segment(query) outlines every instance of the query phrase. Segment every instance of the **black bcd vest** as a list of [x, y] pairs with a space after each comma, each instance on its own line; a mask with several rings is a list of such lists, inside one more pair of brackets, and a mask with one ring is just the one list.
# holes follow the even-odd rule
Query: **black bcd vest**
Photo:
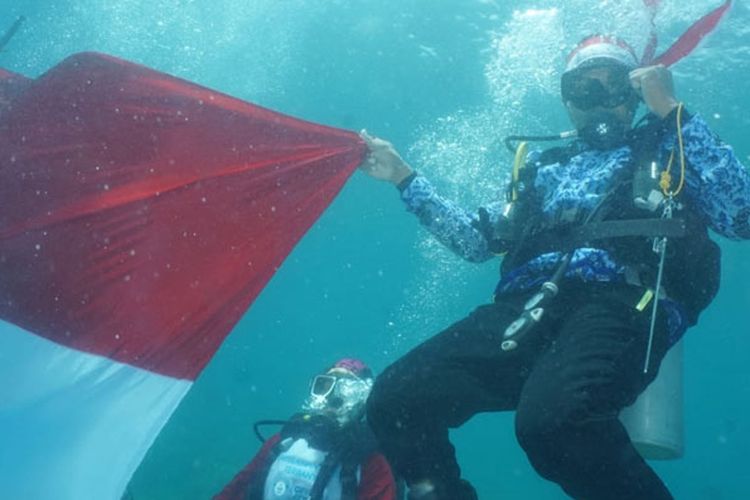
[[[570, 214], [559, 214], [550, 221], [549, 215], [542, 214], [540, 199], [533, 189], [536, 172], [540, 166], [565, 162], [581, 151], [579, 143], [543, 152], [538, 162], [521, 169], [519, 185], [521, 189], [513, 211], [510, 241], [494, 242], [511, 249], [504, 258], [501, 267], [503, 274], [544, 253], [558, 251], [566, 251], [585, 246], [608, 251], [618, 263], [624, 265], [637, 274], [639, 283], [647, 287], [655, 287], [660, 255], [653, 251], [653, 236], [638, 235], [638, 225], [645, 227], [649, 222], [661, 218], [661, 209], [654, 212], [636, 207], [634, 200], [633, 186], [636, 170], [657, 160], [658, 146], [664, 130], [663, 122], [657, 121], [635, 129], [629, 138], [634, 160], [614, 180], [611, 191], [589, 224], [610, 221], [633, 221], [633, 235], [604, 238], [592, 238], [591, 242], [571, 240], [570, 233], [584, 225], [586, 213]], [[668, 295], [685, 307], [690, 325], [695, 323], [700, 312], [708, 306], [718, 292], [720, 275], [720, 247], [709, 238], [707, 225], [703, 216], [699, 214], [683, 194], [676, 197], [677, 206], [672, 217], [685, 228], [683, 237], [668, 239], [663, 280], [663, 286]], [[509, 234], [508, 228], [494, 233]]]

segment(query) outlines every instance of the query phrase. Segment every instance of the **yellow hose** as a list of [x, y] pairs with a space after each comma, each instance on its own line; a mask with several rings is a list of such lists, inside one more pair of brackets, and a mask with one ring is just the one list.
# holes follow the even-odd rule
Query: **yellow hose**
[[512, 179], [511, 202], [515, 202], [518, 197], [517, 187], [520, 175], [520, 170], [525, 163], [526, 155], [527, 157], [528, 143], [526, 142], [521, 142], [517, 147], [514, 160], [512, 174]]

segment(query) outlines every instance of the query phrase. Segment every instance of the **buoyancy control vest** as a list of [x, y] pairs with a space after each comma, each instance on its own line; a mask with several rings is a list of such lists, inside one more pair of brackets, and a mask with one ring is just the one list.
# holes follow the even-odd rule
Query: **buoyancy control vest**
[[[305, 438], [293, 439], [290, 443], [286, 444], [285, 449], [280, 452], [269, 468], [264, 487], [264, 500], [293, 500], [310, 497], [316, 479], [319, 475], [326, 456], [330, 453], [310, 446]], [[338, 466], [331, 475], [321, 495], [322, 500], [338, 500], [342, 497], [340, 476], [342, 467]]]
[[573, 143], [566, 147], [547, 150], [532, 164], [527, 164], [521, 171], [518, 182], [521, 188], [513, 210], [510, 228], [495, 229], [494, 234], [503, 236], [493, 244], [510, 248], [501, 265], [501, 273], [506, 273], [542, 254], [557, 251], [563, 252], [583, 247], [599, 248], [606, 251], [645, 287], [655, 286], [659, 256], [653, 249], [654, 237], [669, 236], [664, 272], [663, 287], [669, 297], [680, 303], [685, 309], [690, 325], [695, 323], [700, 312], [708, 306], [718, 292], [720, 275], [720, 249], [709, 237], [705, 220], [684, 196], [678, 196], [676, 208], [671, 222], [661, 218], [661, 211], [643, 208], [634, 203], [634, 190], [643, 188], [635, 181], [638, 169], [649, 168], [658, 158], [658, 147], [665, 131], [664, 120], [654, 120], [632, 131], [629, 143], [632, 151], [632, 161], [613, 180], [613, 187], [593, 221], [584, 225], [585, 213], [568, 212], [552, 218], [542, 212], [540, 195], [533, 187], [538, 168], [555, 163], [563, 164], [582, 151], [579, 143]]
[[366, 424], [357, 422], [341, 427], [333, 420], [323, 416], [304, 414], [299, 414], [290, 419], [281, 430], [279, 442], [274, 446], [264, 467], [258, 472], [259, 479], [250, 483], [247, 500], [294, 500], [300, 498], [315, 500], [356, 500], [359, 480], [361, 475], [360, 464], [376, 450], [376, 443]]

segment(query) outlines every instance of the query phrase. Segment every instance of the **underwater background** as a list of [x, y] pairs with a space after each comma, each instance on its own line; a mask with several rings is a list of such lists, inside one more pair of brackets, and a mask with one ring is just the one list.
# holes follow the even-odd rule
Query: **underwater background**
[[[68, 1], [0, 0], [0, 31], [23, 14], [28, 20], [0, 56], [0, 66], [34, 77], [72, 53], [91, 49], [129, 59], [293, 116], [355, 131], [363, 128], [393, 142], [406, 159], [440, 188], [443, 194], [471, 208], [501, 195], [512, 159], [498, 140], [512, 133], [549, 134], [569, 127], [557, 90], [564, 55], [581, 37], [594, 32], [615, 32], [642, 51], [651, 28], [642, 0], [530, 0], [72, 0]], [[463, 262], [433, 241], [404, 208], [394, 188], [356, 173], [330, 208], [303, 239], [229, 337], [161, 433], [132, 480], [128, 494], [131, 499], [204, 499], [219, 491], [259, 448], [251, 427], [255, 420], [285, 418], [297, 410], [307, 393], [309, 377], [342, 356], [360, 356], [378, 372], [400, 355], [489, 299], [497, 277], [498, 261], [480, 265]], [[678, 499], [750, 499], [750, 320], [750, 244], [719, 239], [724, 255], [721, 293], [685, 339], [685, 458], [653, 464]], [[750, 166], [750, 4], [737, 1], [724, 22], [693, 54], [673, 67], [678, 98], [707, 119], [715, 132], [732, 145], [743, 162]], [[479, 415], [453, 434], [463, 472], [484, 499], [566, 499], [559, 487], [538, 477], [514, 439], [512, 414]], [[696, 19], [722, 3], [717, 0], [665, 0], [655, 22], [663, 51]]]

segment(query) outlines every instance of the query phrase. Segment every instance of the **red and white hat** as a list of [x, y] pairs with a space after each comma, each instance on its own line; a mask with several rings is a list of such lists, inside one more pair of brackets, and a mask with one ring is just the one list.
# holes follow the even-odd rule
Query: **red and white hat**
[[640, 65], [638, 58], [633, 48], [622, 40], [614, 36], [597, 34], [589, 36], [580, 42], [570, 53], [567, 58], [566, 63], [565, 73], [579, 69], [595, 66], [602, 64], [609, 64], [613, 63], [620, 64], [629, 69], [634, 69]]

